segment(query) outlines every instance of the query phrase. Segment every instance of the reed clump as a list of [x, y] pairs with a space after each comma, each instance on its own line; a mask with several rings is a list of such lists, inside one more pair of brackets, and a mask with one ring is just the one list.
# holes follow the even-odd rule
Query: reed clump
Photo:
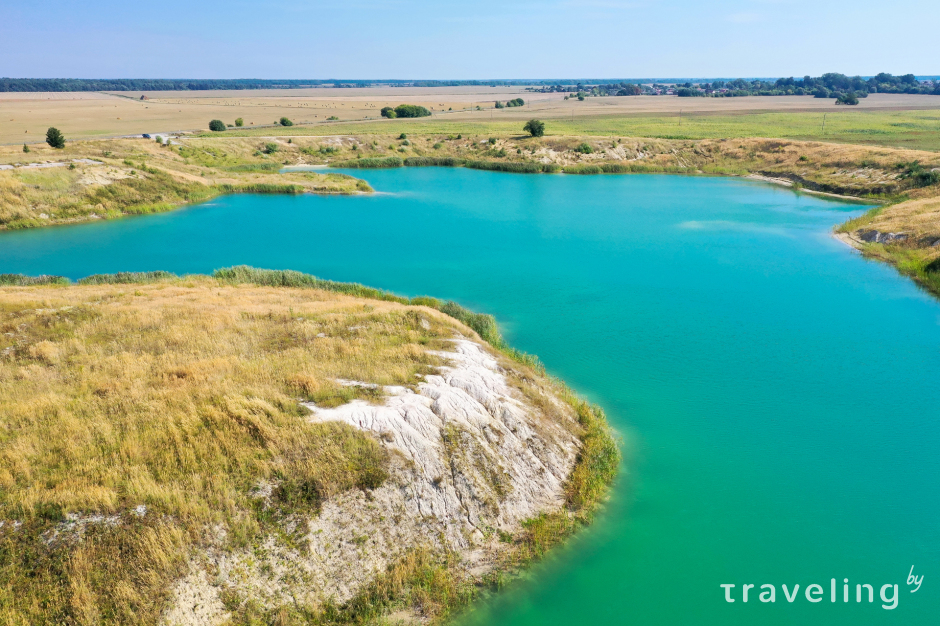
[[430, 166], [447, 167], [458, 167], [464, 164], [466, 160], [456, 157], [409, 157], [404, 160], [404, 165], [410, 167], [426, 167]]
[[553, 163], [528, 162], [518, 161], [503, 162], [474, 160], [465, 162], [466, 167], [474, 169], [518, 173], [552, 173], [561, 171], [561, 166]]
[[395, 168], [402, 167], [404, 163], [403, 159], [397, 156], [390, 156], [388, 157], [371, 157], [334, 162], [330, 164], [331, 167], [342, 168], [380, 169], [383, 168]]

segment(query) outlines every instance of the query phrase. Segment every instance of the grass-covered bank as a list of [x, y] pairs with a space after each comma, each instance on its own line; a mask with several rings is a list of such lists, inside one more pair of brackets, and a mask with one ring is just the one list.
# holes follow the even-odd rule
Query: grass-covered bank
[[935, 296], [940, 297], [940, 197], [928, 196], [910, 199], [903, 197], [870, 210], [860, 217], [848, 221], [837, 228], [836, 233], [842, 240], [858, 249], [867, 256], [889, 263]]
[[[354, 193], [371, 191], [367, 183], [343, 174], [278, 170], [283, 167], [323, 165], [358, 169], [424, 166], [463, 167], [505, 172], [591, 174], [620, 173], [673, 173], [715, 175], [761, 175], [784, 179], [804, 189], [881, 200], [906, 194], [915, 199], [936, 188], [940, 158], [935, 153], [824, 143], [761, 139], [706, 139], [702, 140], [552, 135], [533, 137], [517, 135], [400, 135], [355, 135], [323, 138], [280, 136], [257, 139], [231, 136], [181, 137], [171, 147], [137, 139], [68, 143], [64, 151], [36, 148], [28, 158], [35, 166], [54, 158], [71, 167], [19, 167], [0, 171], [0, 229], [22, 228], [161, 211], [226, 193], [243, 192], [266, 193]], [[7, 149], [0, 154], [0, 164], [22, 162], [23, 155]]]
[[304, 193], [345, 194], [370, 192], [371, 188], [363, 181], [337, 173], [292, 172], [279, 173], [283, 159], [276, 161], [259, 150], [254, 150], [259, 156], [243, 155], [226, 157], [214, 150], [192, 153], [183, 146], [166, 146], [145, 140], [124, 139], [67, 143], [63, 150], [35, 146], [28, 154], [8, 148], [0, 149], [0, 165], [12, 166], [0, 170], [0, 230], [10, 230], [162, 212], [222, 195], [238, 193], [292, 194]]
[[[298, 542], [289, 520], [315, 513], [325, 500], [351, 490], [369, 490], [383, 483], [389, 460], [373, 438], [348, 426], [302, 421], [297, 397], [330, 407], [357, 398], [375, 401], [374, 389], [336, 384], [337, 379], [363, 380], [380, 385], [414, 385], [415, 375], [430, 372], [442, 362], [426, 351], [441, 348], [454, 331], [477, 334], [511, 360], [520, 384], [542, 377], [539, 361], [506, 347], [492, 318], [431, 298], [407, 299], [359, 285], [325, 281], [302, 273], [235, 267], [207, 276], [178, 277], [162, 272], [91, 276], [74, 284], [57, 277], [0, 276], [0, 401], [8, 428], [0, 432], [0, 618], [10, 624], [153, 624], [159, 619], [171, 582], [179, 577], [192, 550], [225, 537], [226, 546], [252, 546], [264, 534], [277, 533], [287, 546]], [[351, 601], [337, 606], [262, 606], [231, 597], [232, 623], [322, 624], [367, 622], [388, 607], [415, 606], [429, 619], [440, 619], [475, 595], [479, 582], [467, 577], [451, 556], [415, 550]], [[517, 537], [504, 537], [523, 554], [536, 555], [588, 519], [617, 467], [618, 452], [601, 413], [568, 393], [563, 399], [578, 408], [583, 449], [566, 487], [567, 511], [549, 520], [535, 520]], [[252, 495], [260, 479], [274, 484], [268, 508]]]

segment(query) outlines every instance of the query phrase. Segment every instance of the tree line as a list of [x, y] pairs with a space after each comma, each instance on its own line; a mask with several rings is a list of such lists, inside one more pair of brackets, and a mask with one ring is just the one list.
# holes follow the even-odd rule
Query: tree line
[[0, 78], [0, 92], [60, 92], [83, 91], [173, 91], [218, 90], [282, 89], [290, 89], [317, 86], [325, 84], [334, 84], [334, 81], [309, 80], [216, 79], [181, 80], [169, 79], [76, 79], [60, 78], [46, 79], [24, 78]]
[[852, 77], [838, 73], [826, 73], [819, 77], [805, 76], [799, 79], [793, 77], [776, 79], [775, 81], [737, 79], [728, 81], [717, 81], [693, 84], [687, 83], [679, 87], [676, 94], [684, 97], [707, 95], [722, 97], [730, 97], [752, 95], [810, 95], [820, 98], [842, 98], [850, 95], [863, 98], [872, 93], [899, 93], [940, 95], [940, 80], [920, 81], [912, 74], [897, 76], [887, 73], [880, 73], [870, 78]]

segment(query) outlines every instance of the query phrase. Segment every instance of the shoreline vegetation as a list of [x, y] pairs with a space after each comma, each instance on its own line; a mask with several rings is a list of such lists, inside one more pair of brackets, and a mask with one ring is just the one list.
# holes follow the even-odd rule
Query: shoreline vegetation
[[745, 176], [789, 186], [793, 189], [856, 199], [881, 205], [863, 217], [839, 227], [846, 241], [867, 255], [889, 262], [939, 296], [940, 212], [934, 199], [940, 197], [940, 153], [896, 148], [766, 138], [680, 139], [554, 135], [543, 136], [416, 133], [322, 136], [297, 134], [300, 127], [265, 130], [270, 136], [248, 137], [224, 134], [162, 138], [160, 143], [143, 139], [96, 140], [68, 142], [63, 150], [36, 145], [28, 154], [10, 147], [0, 148], [0, 231], [167, 211], [229, 193], [371, 193], [369, 183], [344, 174], [283, 169], [301, 166], [323, 166], [352, 169], [430, 166], [459, 167], [517, 173], [561, 173], [579, 175], [614, 173], [670, 173], [696, 175]]
[[[187, 572], [187, 558], [201, 550], [272, 549], [261, 539], [274, 536], [288, 549], [303, 541], [296, 528], [299, 516], [315, 515], [326, 499], [354, 489], [373, 490], [388, 477], [389, 457], [369, 434], [344, 425], [298, 421], [297, 395], [327, 408], [361, 398], [373, 403], [381, 399], [370, 386], [341, 386], [334, 381], [354, 373], [380, 385], [412, 384], [414, 374], [432, 373], [440, 363], [424, 350], [439, 350], [455, 332], [480, 339], [509, 361], [505, 365], [527, 399], [540, 396], [532, 387], [548, 389], [575, 415], [580, 449], [563, 487], [564, 506], [523, 522], [517, 533], [499, 533], [500, 558], [483, 578], [461, 568], [458, 556], [414, 546], [349, 600], [338, 604], [265, 606], [231, 593], [222, 598], [231, 623], [369, 624], [393, 611], [408, 611], [423, 622], [439, 623], [482, 592], [504, 585], [524, 566], [590, 522], [617, 472], [621, 454], [602, 410], [577, 396], [559, 380], [547, 376], [540, 361], [505, 344], [493, 317], [429, 297], [405, 298], [366, 286], [323, 280], [303, 273], [237, 266], [206, 276], [148, 272], [89, 276], [76, 282], [53, 276], [0, 275], [0, 325], [13, 331], [0, 338], [0, 396], [22, 427], [3, 436], [7, 453], [0, 455], [0, 556], [0, 616], [10, 624], [143, 624], [158, 621], [171, 597], [171, 586]], [[258, 479], [278, 484], [262, 508], [254, 493]], [[162, 407], [161, 428], [134, 406]], [[199, 329], [213, 327], [211, 346]], [[362, 370], [363, 349], [370, 353], [368, 371]], [[79, 413], [97, 414], [94, 428]], [[90, 355], [100, 367], [82, 368]], [[20, 368], [19, 383], [6, 375]], [[272, 375], [258, 378], [258, 366]], [[171, 341], [163, 327], [175, 328]], [[29, 448], [48, 452], [24, 455]]]

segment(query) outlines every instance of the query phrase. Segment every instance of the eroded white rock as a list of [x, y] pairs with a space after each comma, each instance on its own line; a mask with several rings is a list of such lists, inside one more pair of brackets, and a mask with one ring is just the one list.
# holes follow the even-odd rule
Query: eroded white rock
[[495, 531], [517, 532], [522, 521], [563, 505], [563, 483], [573, 467], [579, 444], [574, 413], [547, 390], [536, 391], [551, 409], [551, 416], [527, 402], [486, 348], [471, 340], [457, 339], [451, 351], [435, 353], [451, 363], [412, 388], [386, 387], [387, 399], [379, 406], [360, 401], [325, 410], [309, 404], [311, 421], [340, 421], [374, 434], [394, 453], [390, 477], [382, 486], [367, 493], [357, 490], [343, 493], [324, 504], [318, 516], [307, 521], [307, 547], [290, 550], [271, 539], [254, 552], [209, 554], [205, 556], [216, 576], [211, 584], [199, 565], [177, 585], [176, 599], [165, 623], [214, 623], [222, 617], [199, 615], [203, 622], [182, 622], [178, 604], [229, 588], [272, 607], [293, 600], [314, 604], [329, 600], [344, 602], [407, 550], [421, 546], [436, 550], [451, 549], [462, 556], [466, 570], [479, 574], [487, 571], [502, 548]]

